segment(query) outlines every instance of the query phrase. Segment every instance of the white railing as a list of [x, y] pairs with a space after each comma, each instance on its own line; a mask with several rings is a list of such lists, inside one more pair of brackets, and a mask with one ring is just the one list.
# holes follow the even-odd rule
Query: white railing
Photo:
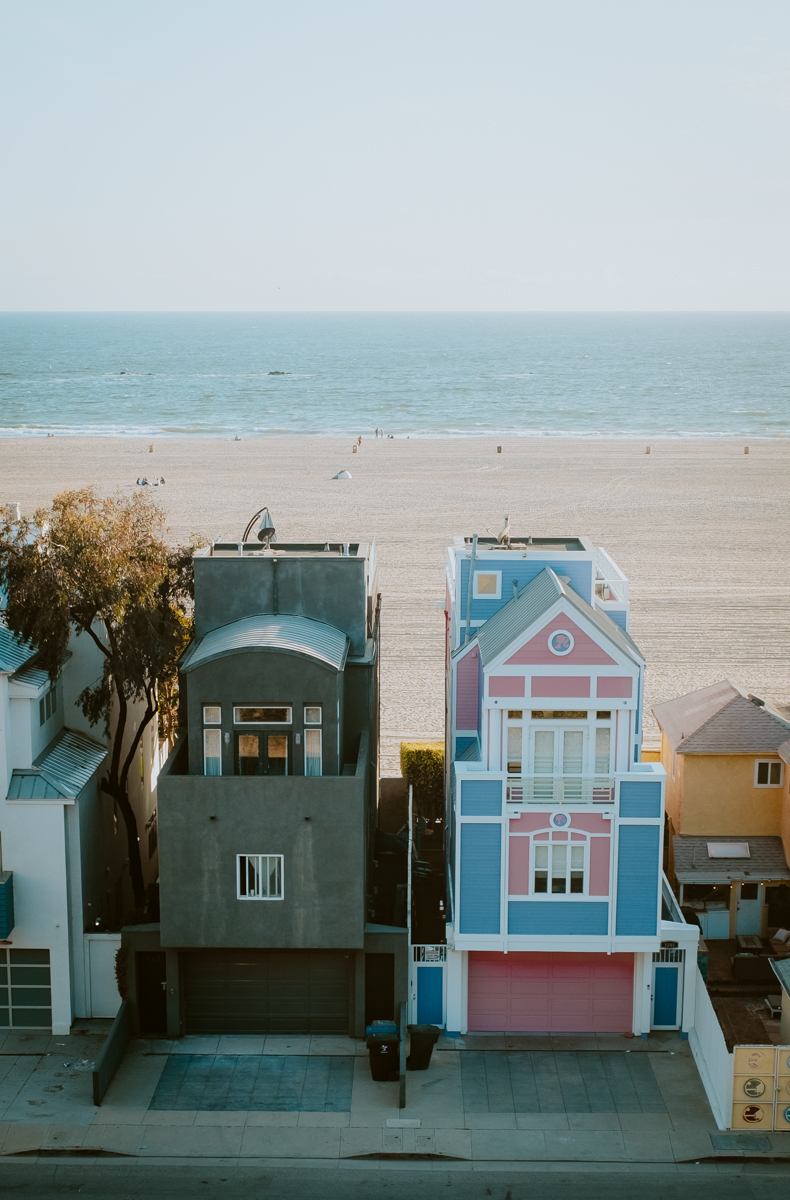
[[612, 776], [598, 775], [528, 776], [507, 775], [506, 802], [513, 804], [610, 804], [614, 802], [614, 790], [615, 782]]
[[[597, 554], [595, 587], [598, 598], [604, 600], [612, 600], [627, 602], [629, 597], [629, 581], [603, 548], [599, 548]], [[608, 589], [612, 594], [607, 596], [604, 589]]]

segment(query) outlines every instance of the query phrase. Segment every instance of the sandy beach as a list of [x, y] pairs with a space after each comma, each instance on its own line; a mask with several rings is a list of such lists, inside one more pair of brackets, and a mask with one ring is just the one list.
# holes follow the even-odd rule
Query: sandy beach
[[[359, 454], [351, 454], [351, 439], [289, 438], [155, 440], [128, 439], [64, 438], [0, 439], [0, 503], [19, 501], [27, 512], [48, 502], [59, 490], [91, 485], [102, 493], [134, 490], [137, 476], [164, 477], [167, 484], [152, 494], [166, 512], [173, 542], [198, 534], [237, 541], [248, 519], [262, 504], [271, 507], [280, 540], [377, 539], [383, 599], [382, 774], [395, 772], [400, 739], [441, 735], [443, 727], [443, 615], [434, 602], [443, 596], [444, 549], [453, 534], [496, 532], [508, 512], [515, 535], [585, 535], [606, 548], [631, 581], [632, 633], [647, 659], [647, 706], [726, 677], [777, 702], [790, 703], [790, 558], [787, 534], [790, 515], [790, 441], [753, 441], [746, 456], [742, 442], [720, 439], [666, 440], [653, 443], [647, 456], [644, 442], [570, 439], [511, 439], [496, 441], [485, 439], [363, 441]], [[656, 725], [646, 721], [646, 743], [657, 744]], [[351, 482], [331, 479], [342, 467], [352, 471]]]

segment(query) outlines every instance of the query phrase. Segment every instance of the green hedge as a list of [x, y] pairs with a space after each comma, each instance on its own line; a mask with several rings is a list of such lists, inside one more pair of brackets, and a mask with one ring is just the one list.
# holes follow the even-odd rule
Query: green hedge
[[401, 742], [400, 761], [402, 774], [414, 788], [415, 809], [427, 818], [435, 818], [441, 815], [443, 805], [444, 783], [444, 742]]

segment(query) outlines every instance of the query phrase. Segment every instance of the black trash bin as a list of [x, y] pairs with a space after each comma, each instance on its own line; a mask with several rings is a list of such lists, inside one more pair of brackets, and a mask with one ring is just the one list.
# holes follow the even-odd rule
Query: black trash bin
[[369, 1053], [370, 1065], [372, 1078], [377, 1081], [399, 1081], [399, 1034], [397, 1025], [391, 1021], [374, 1021], [366, 1030], [366, 1047]]
[[407, 1028], [410, 1035], [410, 1053], [407, 1059], [407, 1070], [426, 1070], [429, 1066], [433, 1048], [441, 1033], [441, 1028], [431, 1025], [408, 1025]]

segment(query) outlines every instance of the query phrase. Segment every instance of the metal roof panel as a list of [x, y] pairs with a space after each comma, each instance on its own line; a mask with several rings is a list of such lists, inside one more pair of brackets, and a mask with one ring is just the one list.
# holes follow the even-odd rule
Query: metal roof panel
[[348, 643], [347, 635], [333, 626], [304, 617], [289, 615], [262, 614], [240, 620], [212, 630], [190, 646], [182, 658], [181, 669], [186, 672], [217, 658], [245, 651], [270, 650], [301, 655], [315, 659], [337, 672], [345, 666]]
[[29, 644], [23, 642], [14, 635], [4, 624], [0, 623], [0, 672], [7, 672], [11, 673], [17, 670], [33, 657], [36, 652]]
[[108, 752], [106, 748], [75, 731], [64, 728], [35, 761], [35, 765], [43, 778], [65, 797], [76, 798], [102, 764]]

